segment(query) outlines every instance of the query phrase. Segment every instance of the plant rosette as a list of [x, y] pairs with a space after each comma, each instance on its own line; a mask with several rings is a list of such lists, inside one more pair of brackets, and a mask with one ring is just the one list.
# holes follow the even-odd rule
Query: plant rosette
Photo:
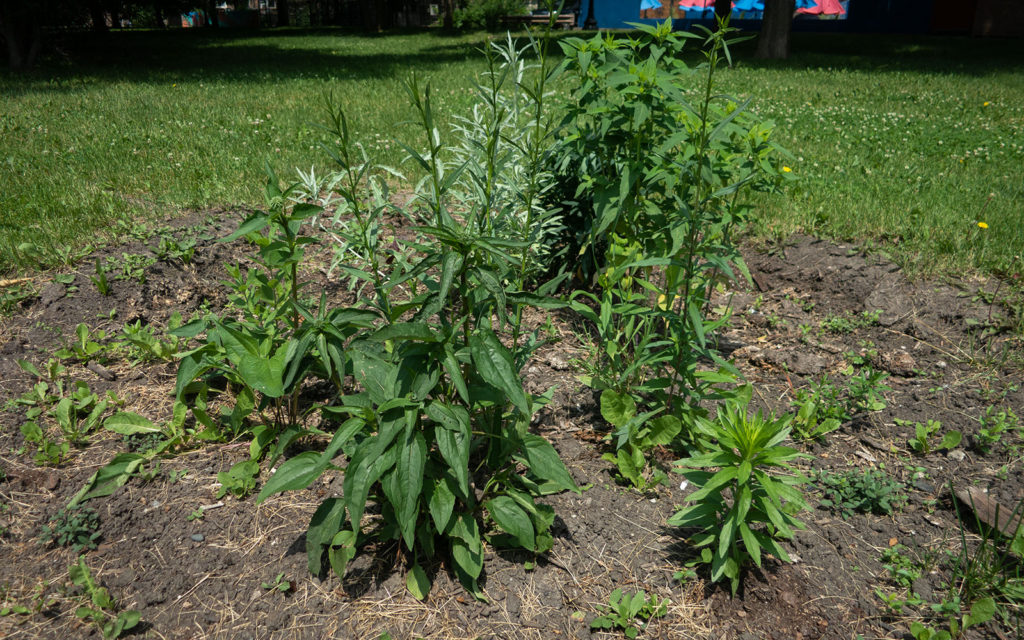
[[[703, 548], [699, 562], [711, 564], [711, 578], [714, 583], [728, 577], [734, 596], [739, 586], [743, 568], [751, 560], [760, 568], [763, 549], [789, 563], [790, 558], [778, 541], [791, 538], [795, 529], [805, 527], [793, 514], [809, 508], [799, 487], [807, 479], [790, 465], [793, 460], [810, 457], [780, 443], [789, 436], [788, 418], [771, 419], [760, 413], [748, 415], [745, 403], [727, 403], [719, 410], [716, 420], [698, 419], [695, 424], [699, 443], [705, 452], [676, 462], [676, 470], [698, 489], [685, 498], [689, 503], [667, 521], [670, 526], [696, 529], [700, 532], [693, 538], [696, 548]], [[769, 474], [767, 469], [775, 469], [779, 473]]]

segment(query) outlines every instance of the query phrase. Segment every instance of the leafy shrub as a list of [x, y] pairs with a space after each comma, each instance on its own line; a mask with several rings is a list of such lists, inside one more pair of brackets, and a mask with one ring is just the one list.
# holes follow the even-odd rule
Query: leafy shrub
[[[247, 237], [258, 246], [260, 269], [233, 272], [232, 315], [206, 317], [174, 332], [184, 338], [206, 333], [206, 343], [182, 357], [176, 389], [179, 399], [193, 398], [195, 418], [213, 431], [218, 427], [204, 411], [212, 376], [226, 377], [236, 391], [235, 408], [226, 419], [234, 433], [251, 432], [253, 459], [271, 450], [275, 461], [297, 436], [322, 434], [331, 437], [325, 451], [306, 451], [284, 461], [264, 485], [258, 499], [308, 486], [345, 454], [343, 496], [324, 501], [312, 518], [307, 535], [309, 569], [318, 575], [328, 565], [341, 576], [358, 548], [373, 540], [397, 540], [407, 560], [407, 588], [423, 599], [431, 588], [423, 563], [441, 554], [471, 594], [482, 598], [477, 582], [482, 571], [483, 542], [541, 553], [551, 548], [554, 510], [535, 501], [539, 495], [576, 487], [551, 444], [527, 430], [534, 411], [544, 399], [525, 392], [518, 372], [540, 341], [521, 329], [524, 305], [558, 306], [544, 291], [523, 291], [530, 265], [534, 204], [539, 181], [527, 176], [507, 198], [525, 210], [524, 238], [515, 238], [498, 216], [517, 214], [511, 207], [494, 207], [502, 176], [499, 143], [508, 124], [494, 113], [481, 142], [486, 151], [453, 168], [436, 128], [430, 93], [412, 78], [407, 86], [427, 144], [422, 153], [407, 145], [410, 157], [427, 175], [408, 208], [398, 211], [416, 225], [419, 239], [381, 244], [381, 218], [387, 206], [381, 172], [353, 141], [344, 114], [328, 99], [328, 132], [340, 143], [327, 149], [339, 170], [327, 179], [347, 220], [337, 226], [324, 218], [321, 182], [312, 175], [284, 188], [269, 170], [268, 211], [252, 214], [228, 239]], [[357, 296], [353, 308], [332, 308], [323, 296], [315, 306], [303, 297], [298, 273], [305, 246], [318, 240], [303, 233], [312, 223], [326, 230], [344, 258], [335, 265]], [[509, 75], [516, 88], [540, 101], [533, 113], [541, 115], [548, 70], [542, 58], [537, 76]], [[328, 380], [338, 393], [326, 403], [301, 407], [297, 393], [306, 379]], [[545, 124], [537, 115], [532, 136], [520, 139], [521, 155], [536, 167], [546, 141]], [[462, 172], [480, 177], [479, 188], [456, 192], [456, 182]], [[310, 429], [302, 423], [315, 412], [334, 433]], [[363, 518], [369, 501], [381, 503], [380, 515], [369, 527]], [[499, 331], [511, 336], [510, 347], [499, 338]]]
[[[780, 444], [789, 435], [788, 418], [772, 419], [761, 414], [748, 415], [745, 403], [729, 402], [720, 408], [716, 420], [697, 419], [698, 443], [707, 452], [677, 461], [678, 471], [698, 489], [685, 498], [690, 504], [668, 519], [668, 525], [698, 529], [700, 533], [693, 538], [696, 546], [702, 549], [700, 562], [710, 564], [712, 582], [728, 577], [734, 595], [738, 589], [743, 569], [751, 560], [760, 567], [763, 549], [788, 563], [789, 557], [777, 540], [792, 538], [793, 530], [804, 526], [793, 514], [808, 507], [798, 486], [807, 480], [790, 466], [791, 461], [807, 456]], [[783, 472], [770, 476], [768, 468]], [[704, 471], [717, 466], [718, 471]]]

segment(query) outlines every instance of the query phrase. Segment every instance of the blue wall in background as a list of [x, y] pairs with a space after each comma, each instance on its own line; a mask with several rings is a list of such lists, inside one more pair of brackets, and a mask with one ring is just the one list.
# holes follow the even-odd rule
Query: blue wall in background
[[[793, 21], [793, 31], [880, 33], [928, 33], [934, 0], [903, 0], [899, 3], [888, 0], [850, 0], [847, 20], [822, 20], [814, 18], [801, 18]], [[639, 0], [594, 0], [594, 10], [600, 29], [628, 29], [631, 23], [654, 24], [660, 20], [640, 18]], [[750, 31], [760, 31], [760, 21], [748, 20], [733, 20], [733, 26]], [[674, 24], [677, 29], [688, 30], [691, 25], [697, 22], [711, 26], [713, 21], [677, 18]], [[582, 27], [588, 15], [588, 0], [582, 0], [577, 24]]]

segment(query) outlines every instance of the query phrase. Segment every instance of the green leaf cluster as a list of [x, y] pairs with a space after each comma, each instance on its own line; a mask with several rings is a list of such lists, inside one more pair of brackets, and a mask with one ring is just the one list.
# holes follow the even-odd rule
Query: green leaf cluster
[[682, 429], [682, 422], [674, 416], [668, 415], [656, 416], [657, 411], [637, 415], [635, 402], [632, 397], [607, 388], [601, 395], [601, 415], [616, 429], [612, 435], [616, 450], [614, 454], [606, 453], [603, 458], [615, 463], [621, 477], [641, 491], [659, 484], [666, 478], [665, 473], [659, 469], [646, 472], [647, 463], [645, 453], [654, 447], [668, 445], [673, 442]]
[[693, 540], [696, 547], [703, 548], [699, 562], [710, 564], [712, 582], [728, 578], [735, 595], [741, 580], [741, 572], [750, 560], [760, 567], [764, 551], [786, 561], [790, 558], [778, 540], [791, 538], [795, 529], [805, 526], [793, 514], [808, 508], [799, 486], [807, 480], [789, 464], [807, 456], [781, 444], [789, 434], [788, 418], [773, 419], [760, 414], [748, 415], [745, 403], [730, 402], [720, 407], [716, 420], [698, 419], [695, 424], [702, 453], [678, 461], [676, 470], [698, 489], [685, 498], [690, 504], [669, 518], [668, 525], [698, 530]]
[[250, 494], [255, 488], [260, 469], [257, 461], [249, 459], [235, 464], [227, 471], [218, 473], [217, 478], [221, 485], [216, 497], [221, 498], [230, 493], [239, 500]]
[[937, 444], [933, 444], [932, 439], [941, 429], [941, 422], [928, 419], [926, 423], [916, 422], [914, 426], [915, 435], [908, 440], [908, 446], [916, 453], [920, 455], [927, 455], [933, 451], [947, 449], [952, 449], [959, 445], [962, 439], [961, 431], [951, 430], [945, 433]]

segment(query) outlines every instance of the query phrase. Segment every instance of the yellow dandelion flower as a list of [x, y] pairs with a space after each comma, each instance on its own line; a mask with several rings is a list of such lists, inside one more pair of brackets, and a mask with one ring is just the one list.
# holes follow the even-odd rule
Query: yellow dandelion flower
[[977, 223], [977, 226], [982, 229], [986, 229], [988, 228], [988, 224], [985, 222], [982, 221]]
[[983, 104], [983, 107], [987, 107], [990, 106], [990, 102], [989, 101], [985, 101]]
[[792, 172], [792, 170], [791, 168], [787, 166], [783, 166], [782, 169], [783, 172], [788, 173]]
[[667, 299], [665, 294], [659, 294], [657, 302], [659, 308], [664, 311], [668, 310]]

